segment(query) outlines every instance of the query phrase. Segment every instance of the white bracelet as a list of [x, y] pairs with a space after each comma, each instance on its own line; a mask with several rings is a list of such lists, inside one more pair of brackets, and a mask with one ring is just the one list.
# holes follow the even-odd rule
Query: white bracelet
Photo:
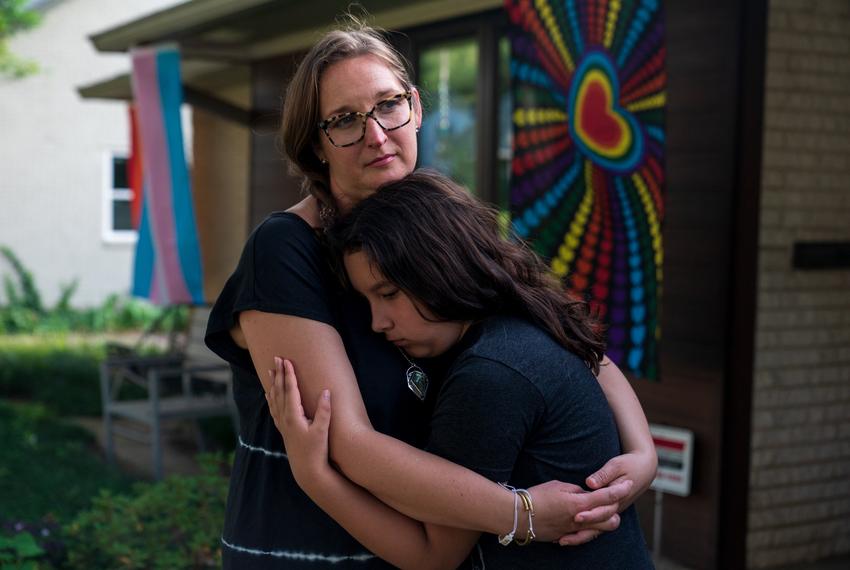
[[517, 529], [518, 521], [519, 499], [518, 494], [516, 489], [505, 483], [498, 483], [503, 487], [513, 493], [514, 501], [514, 521], [512, 530], [507, 534], [498, 536], [499, 543], [503, 546], [508, 546], [513, 541]]
[[531, 496], [528, 490], [524, 489], [517, 489], [516, 492], [521, 499], [525, 510], [528, 516], [528, 528], [526, 536], [523, 541], [516, 541], [519, 546], [524, 546], [533, 541], [536, 537], [533, 527], [533, 517], [535, 515]]

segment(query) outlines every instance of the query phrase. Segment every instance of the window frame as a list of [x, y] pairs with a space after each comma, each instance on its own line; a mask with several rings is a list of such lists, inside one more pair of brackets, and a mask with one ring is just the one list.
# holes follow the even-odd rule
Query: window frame
[[499, 39], [507, 33], [507, 17], [503, 10], [497, 9], [483, 13], [408, 29], [401, 34], [390, 34], [390, 40], [410, 62], [415, 79], [418, 80], [420, 73], [420, 57], [423, 51], [434, 45], [450, 41], [477, 38], [479, 70], [476, 83], [476, 160], [477, 166], [475, 175], [477, 195], [484, 200], [502, 207], [508, 207], [500, 202], [498, 183], [498, 103], [497, 92], [499, 84]]
[[135, 229], [125, 230], [117, 230], [114, 226], [114, 204], [116, 200], [132, 202], [134, 191], [130, 188], [116, 188], [114, 164], [115, 159], [129, 160], [129, 152], [110, 150], [104, 152], [102, 156], [102, 168], [101, 235], [102, 241], [108, 244], [135, 244], [138, 238], [138, 233]]

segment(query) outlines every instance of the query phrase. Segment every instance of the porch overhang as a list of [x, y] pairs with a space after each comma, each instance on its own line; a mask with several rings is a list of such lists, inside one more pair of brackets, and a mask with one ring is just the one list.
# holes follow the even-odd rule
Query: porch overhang
[[[92, 35], [90, 39], [98, 50], [104, 52], [125, 52], [134, 47], [169, 42], [178, 43], [184, 60], [199, 59], [245, 63], [298, 51], [308, 48], [322, 32], [332, 27], [341, 11], [340, 2], [328, 0], [193, 0]], [[366, 18], [371, 25], [397, 30], [463, 16], [501, 7], [503, 0], [417, 0], [400, 3], [396, 0], [374, 0], [368, 2]]]

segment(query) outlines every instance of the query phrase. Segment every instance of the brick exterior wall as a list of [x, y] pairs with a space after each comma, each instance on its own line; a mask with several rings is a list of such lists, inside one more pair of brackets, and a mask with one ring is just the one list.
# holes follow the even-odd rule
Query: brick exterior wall
[[757, 322], [747, 551], [749, 568], [764, 568], [816, 560], [850, 552], [850, 270], [792, 270], [792, 246], [797, 240], [850, 241], [850, 0], [771, 0], [769, 5]]

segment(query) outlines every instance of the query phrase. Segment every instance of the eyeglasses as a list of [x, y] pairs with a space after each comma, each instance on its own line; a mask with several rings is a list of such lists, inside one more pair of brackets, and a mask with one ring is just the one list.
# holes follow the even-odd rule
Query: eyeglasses
[[412, 115], [412, 92], [408, 91], [394, 96], [379, 102], [368, 112], [348, 112], [335, 115], [319, 123], [318, 127], [323, 131], [333, 145], [337, 147], [348, 147], [361, 141], [365, 137], [367, 119], [371, 118], [385, 131], [391, 131], [402, 127], [410, 122]]

